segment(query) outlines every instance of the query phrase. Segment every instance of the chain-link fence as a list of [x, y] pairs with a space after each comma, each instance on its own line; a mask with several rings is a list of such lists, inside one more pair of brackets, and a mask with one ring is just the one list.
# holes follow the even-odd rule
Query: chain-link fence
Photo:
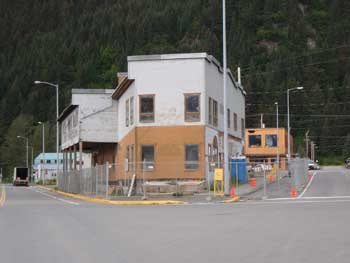
[[[193, 196], [201, 201], [224, 196], [224, 179], [223, 170], [225, 165], [221, 162], [207, 162], [127, 162], [120, 164], [106, 164], [78, 171], [63, 172], [59, 175], [58, 188], [62, 191], [90, 196], [95, 196], [112, 199], [116, 198], [127, 198], [133, 196], [137, 196], [145, 198], [169, 197], [182, 197]], [[230, 179], [230, 194], [238, 195], [245, 198], [287, 197], [292, 184], [298, 189], [307, 183], [307, 162], [303, 159], [294, 159], [290, 165], [290, 175], [275, 162], [247, 162], [245, 158], [237, 158], [231, 160], [228, 164]]]
[[307, 183], [309, 178], [308, 177], [308, 159], [299, 158], [295, 158], [290, 161], [289, 166], [289, 171], [293, 182], [293, 186], [298, 190], [301, 190]]

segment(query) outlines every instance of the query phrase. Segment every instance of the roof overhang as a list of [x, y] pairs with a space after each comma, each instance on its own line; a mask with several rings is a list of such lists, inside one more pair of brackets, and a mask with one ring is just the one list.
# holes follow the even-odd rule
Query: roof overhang
[[58, 122], [62, 122], [72, 111], [78, 107], [78, 105], [75, 105], [71, 104], [65, 108], [60, 115], [57, 120]]
[[126, 77], [118, 84], [118, 85], [112, 94], [112, 99], [119, 99], [129, 87], [134, 81], [134, 79], [130, 79]]

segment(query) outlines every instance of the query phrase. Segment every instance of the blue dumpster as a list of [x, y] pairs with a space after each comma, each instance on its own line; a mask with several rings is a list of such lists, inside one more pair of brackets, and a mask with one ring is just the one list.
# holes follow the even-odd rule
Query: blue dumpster
[[[240, 156], [242, 157], [235, 157], [231, 158], [231, 176], [233, 181], [237, 175], [238, 177], [238, 182], [242, 183], [246, 183], [248, 180], [247, 175], [246, 160], [245, 156]], [[238, 172], [238, 175], [237, 174]]]

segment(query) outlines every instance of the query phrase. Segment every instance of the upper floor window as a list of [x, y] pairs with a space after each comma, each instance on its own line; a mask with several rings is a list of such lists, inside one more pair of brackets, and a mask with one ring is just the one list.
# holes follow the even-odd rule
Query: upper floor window
[[236, 113], [234, 113], [233, 118], [234, 118], [233, 123], [234, 121], [234, 131], [237, 131], [238, 127], [238, 117]]
[[249, 147], [261, 147], [261, 135], [249, 135]]
[[127, 128], [129, 125], [129, 99], [125, 101], [125, 124]]
[[[51, 160], [46, 160], [46, 163], [49, 164], [51, 163]], [[56, 163], [56, 160], [55, 161]]]
[[130, 111], [130, 125], [133, 125], [134, 123], [134, 97], [132, 97], [131, 96], [129, 105]]
[[244, 138], [245, 134], [245, 119], [243, 118], [241, 118], [241, 126], [242, 140]]
[[208, 104], [209, 102], [208, 108], [208, 112], [209, 120], [208, 120], [210, 125], [214, 124], [213, 123], [213, 101], [211, 97], [209, 97], [209, 99]]
[[231, 109], [227, 109], [227, 127], [230, 128], [231, 126], [230, 110]]
[[213, 124], [214, 126], [218, 126], [218, 105], [217, 101], [213, 100]]
[[154, 95], [141, 95], [140, 98], [140, 122], [154, 122]]
[[277, 135], [275, 134], [268, 134], [270, 135], [266, 135], [265, 139], [265, 143], [266, 147], [277, 147]]
[[189, 122], [193, 122], [200, 121], [200, 94], [185, 94], [185, 121]]

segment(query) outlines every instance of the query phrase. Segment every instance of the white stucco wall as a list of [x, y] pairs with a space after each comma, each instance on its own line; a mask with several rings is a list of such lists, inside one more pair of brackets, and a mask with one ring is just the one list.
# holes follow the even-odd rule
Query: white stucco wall
[[[135, 92], [137, 96], [135, 101], [136, 103], [135, 115], [138, 126], [162, 126], [185, 125], [204, 125], [205, 99], [205, 93], [204, 58], [196, 58], [194, 59], [171, 59], [136, 61], [129, 61], [128, 66], [128, 77], [135, 80]], [[200, 93], [201, 117], [200, 122], [185, 122], [184, 109], [184, 93]], [[155, 94], [155, 121], [152, 123], [139, 123], [139, 100], [138, 95]]]
[[[78, 89], [72, 89], [72, 105], [77, 105], [79, 106], [62, 121], [61, 126], [62, 150], [79, 142], [78, 140], [90, 142], [111, 142], [109, 143], [117, 142], [118, 126], [118, 101], [112, 100], [111, 95], [113, 91], [112, 89], [108, 90]], [[77, 114], [78, 118], [77, 126], [72, 126], [73, 121], [72, 121], [74, 114]]]
[[[118, 104], [118, 140], [120, 140], [125, 136], [135, 127], [136, 118], [136, 105], [138, 102], [138, 97], [136, 93], [135, 92], [135, 82], [134, 81], [120, 98], [119, 97]], [[133, 104], [134, 114], [134, 121], [133, 125], [130, 125], [130, 118], [129, 121], [129, 125], [127, 128], [126, 123], [126, 100], [130, 99], [132, 96], [134, 100]], [[130, 108], [130, 103], [129, 105], [129, 110]]]
[[110, 100], [111, 105], [105, 108], [98, 112], [92, 113], [84, 117], [80, 118], [80, 140], [88, 142], [101, 142], [110, 143], [117, 142], [118, 136], [118, 116], [117, 112], [118, 108], [117, 109], [118, 101], [112, 101], [111, 97]]
[[79, 122], [79, 108], [77, 107], [62, 121], [61, 126], [61, 133], [62, 149], [64, 149], [79, 142], [79, 129], [80, 131]]
[[[241, 118], [245, 119], [245, 97], [240, 89], [235, 87], [229, 75], [227, 78], [227, 106], [230, 110], [231, 127], [228, 130], [229, 134], [241, 139], [245, 136], [242, 132]], [[211, 126], [214, 128], [223, 131], [223, 112], [221, 108], [223, 107], [223, 75], [217, 66], [212, 62], [207, 61], [205, 69], [206, 69], [206, 106], [208, 109], [209, 101], [209, 97], [215, 99], [218, 103], [218, 127]], [[237, 131], [234, 130], [234, 124], [233, 113], [237, 113], [238, 116], [237, 121]], [[209, 120], [208, 111], [206, 111], [206, 122], [209, 126]]]

